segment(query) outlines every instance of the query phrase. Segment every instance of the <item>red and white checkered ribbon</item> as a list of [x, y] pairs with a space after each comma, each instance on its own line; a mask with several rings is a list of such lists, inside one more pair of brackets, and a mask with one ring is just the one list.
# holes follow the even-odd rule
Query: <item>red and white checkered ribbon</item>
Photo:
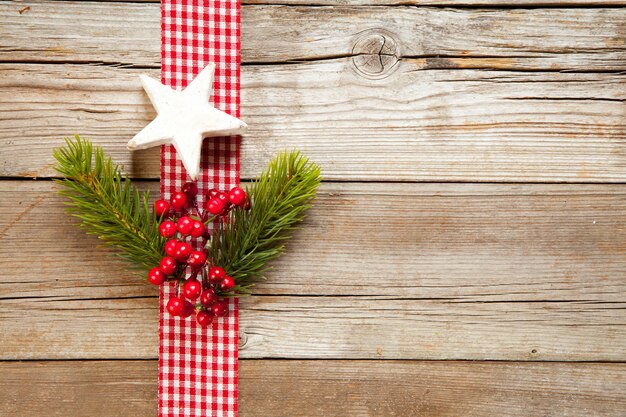
[[[215, 321], [207, 330], [197, 326], [193, 318], [182, 319], [171, 316], [165, 310], [165, 305], [174, 288], [162, 286], [160, 301], [159, 400], [159, 417], [237, 416], [238, 368], [238, 313], [236, 300], [230, 301], [228, 316]], [[162, 83], [181, 90], [209, 63], [216, 63], [212, 102], [218, 108], [239, 118], [240, 60], [240, 0], [162, 0]], [[239, 137], [205, 138], [202, 159], [202, 172], [198, 179], [199, 203], [204, 207], [204, 193], [211, 188], [226, 190], [239, 183]], [[166, 199], [186, 181], [185, 171], [172, 146], [163, 146], [161, 153], [161, 196]]]

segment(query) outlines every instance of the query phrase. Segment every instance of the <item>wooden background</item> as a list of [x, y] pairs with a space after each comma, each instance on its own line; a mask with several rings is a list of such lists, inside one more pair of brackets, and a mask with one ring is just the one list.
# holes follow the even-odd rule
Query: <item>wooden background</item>
[[[242, 117], [251, 128], [242, 145], [242, 177], [251, 178], [279, 149], [298, 147], [323, 167], [326, 183], [306, 225], [255, 296], [241, 302], [240, 416], [626, 416], [626, 9], [624, 0], [269, 0], [247, 0], [242, 9]], [[0, 1], [0, 241], [0, 416], [155, 416], [157, 405], [157, 293], [75, 227], [54, 191], [51, 151], [67, 135], [82, 133], [101, 145], [147, 188], [157, 190], [158, 150], [129, 154], [124, 143], [155, 115], [136, 75], [159, 73], [160, 19], [159, 3], [99, 1]]]

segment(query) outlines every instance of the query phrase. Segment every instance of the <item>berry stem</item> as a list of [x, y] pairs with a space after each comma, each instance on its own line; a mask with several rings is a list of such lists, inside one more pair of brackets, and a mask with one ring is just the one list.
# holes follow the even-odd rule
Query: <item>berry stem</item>
[[207, 279], [207, 271], [206, 266], [202, 268], [202, 284], [203, 290], [209, 288], [209, 285]]
[[214, 221], [220, 217], [219, 215], [216, 215], [209, 217], [208, 220], [204, 221], [205, 226], [209, 224], [214, 222]]

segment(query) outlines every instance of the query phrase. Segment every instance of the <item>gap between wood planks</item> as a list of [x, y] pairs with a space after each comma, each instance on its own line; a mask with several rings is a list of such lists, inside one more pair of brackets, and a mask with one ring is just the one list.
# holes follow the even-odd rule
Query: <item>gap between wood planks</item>
[[[349, 6], [354, 7], [404, 7], [427, 8], [486, 9], [500, 9], [504, 10], [527, 9], [582, 9], [595, 8], [616, 9], [626, 6], [626, 1], [622, 0], [561, 0], [557, 1], [535, 0], [377, 0], [352, 0], [342, 1], [339, 5], [336, 0], [317, 1], [311, 0], [278, 1], [274, 2], [263, 0], [242, 0], [242, 6], [274, 6], [297, 7], [305, 6], [314, 8], [321, 7]], [[123, 3], [136, 4], [159, 3], [159, 0], [80, 0], [85, 3]], [[73, 2], [77, 0], [54, 0], [60, 3], [67, 2]], [[28, 12], [28, 7], [23, 7], [19, 14]]]
[[[415, 71], [480, 70], [491, 72], [549, 73], [594, 74], [626, 74], [626, 69], [575, 69], [553, 68], [500, 68], [490, 64], [503, 58], [498, 56], [486, 56], [431, 54], [405, 55], [397, 57], [398, 61], [413, 62], [418, 64]], [[2, 60], [0, 55], [0, 64], [33, 64], [54, 66], [75, 65], [83, 65], [97, 67], [105, 67], [135, 70], [154, 70], [161, 69], [160, 65], [143, 65], [121, 62], [90, 61], [80, 60], [59, 60], [51, 61], [34, 57], [30, 60]], [[241, 63], [242, 68], [297, 65], [307, 63], [314, 63], [356, 58], [370, 55], [362, 53], [360, 54], [344, 54], [310, 57], [303, 57], [274, 61], [250, 61]], [[510, 59], [528, 59], [528, 57], [518, 56], [509, 56]], [[451, 65], [448, 60], [455, 60], [458, 65]]]
[[[490, 364], [570, 364], [626, 364], [626, 361], [579, 360], [575, 361], [551, 360], [516, 360], [496, 359], [492, 360], [488, 359], [479, 360], [449, 359], [394, 359], [381, 357], [374, 359], [350, 358], [301, 358], [285, 357], [263, 358], [244, 358], [238, 360], [245, 362], [277, 361], [286, 362], [314, 362], [318, 361], [329, 362], [347, 362], [358, 361], [368, 363], [374, 363], [378, 362], [389, 363], [393, 362], [402, 363], [445, 363]], [[16, 359], [0, 359], [0, 363], [71, 363], [76, 362], [81, 363], [116, 362], [155, 362], [159, 357], [131, 358], [53, 358], [34, 359], [30, 358]]]

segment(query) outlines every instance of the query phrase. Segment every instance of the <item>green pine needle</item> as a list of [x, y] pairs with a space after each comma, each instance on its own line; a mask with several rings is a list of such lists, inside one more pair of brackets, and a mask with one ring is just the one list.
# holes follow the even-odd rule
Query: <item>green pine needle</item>
[[[252, 204], [252, 210], [233, 209], [225, 223], [218, 222], [208, 245], [208, 259], [224, 268], [237, 282], [236, 291], [241, 294], [249, 292], [254, 280], [262, 276], [268, 269], [267, 263], [276, 258], [284, 251], [284, 245], [311, 206], [321, 181], [320, 168], [296, 151], [280, 153], [246, 190]], [[106, 156], [101, 148], [93, 146], [88, 140], [76, 136], [73, 140], [66, 137], [66, 146], [54, 151], [53, 155], [57, 161], [56, 170], [65, 178], [58, 181], [64, 188], [59, 192], [68, 198], [69, 212], [81, 220], [81, 225], [88, 233], [97, 235], [109, 245], [120, 250], [121, 255], [137, 267], [148, 269], [157, 266], [163, 254], [164, 239], [159, 235], [158, 222], [150, 207], [148, 191], [142, 194], [133, 186], [128, 178], [122, 178], [121, 169]]]
[[279, 153], [257, 179], [246, 190], [252, 204], [252, 210], [235, 209], [231, 212], [227, 222], [219, 224], [208, 249], [210, 258], [225, 268], [227, 273], [236, 278], [238, 292], [246, 292], [253, 280], [261, 277], [267, 268], [267, 263], [276, 258], [284, 251], [284, 245], [298, 225], [304, 218], [306, 212], [311, 206], [321, 181], [320, 168], [296, 151]]
[[120, 167], [112, 163], [111, 158], [106, 156], [100, 147], [94, 147], [88, 140], [75, 136], [74, 140], [66, 138], [66, 146], [53, 151], [53, 155], [57, 162], [55, 169], [65, 178], [57, 182], [65, 187], [59, 192], [68, 199], [68, 212], [82, 221], [81, 226], [87, 233], [96, 235], [108, 244], [120, 250], [120, 254], [134, 266], [148, 269], [157, 266], [163, 254], [164, 239], [159, 234], [158, 223], [152, 212], [149, 201], [149, 192], [140, 194], [127, 178], [123, 179]]

